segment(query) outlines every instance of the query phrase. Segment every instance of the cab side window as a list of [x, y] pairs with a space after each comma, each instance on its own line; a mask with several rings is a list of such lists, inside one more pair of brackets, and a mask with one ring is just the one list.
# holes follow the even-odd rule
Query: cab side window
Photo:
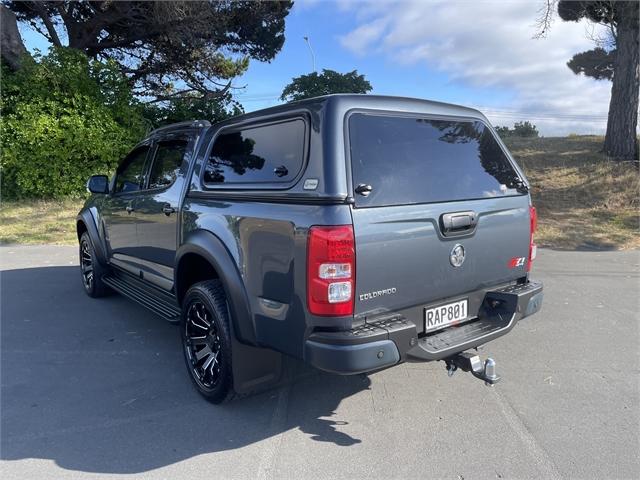
[[158, 145], [150, 175], [149, 189], [165, 188], [170, 186], [175, 182], [186, 153], [187, 142], [183, 140], [176, 140], [162, 142]]
[[137, 149], [128, 155], [118, 168], [116, 175], [115, 189], [114, 193], [122, 193], [138, 191], [141, 187], [144, 175], [144, 168], [147, 155], [149, 149], [148, 145]]

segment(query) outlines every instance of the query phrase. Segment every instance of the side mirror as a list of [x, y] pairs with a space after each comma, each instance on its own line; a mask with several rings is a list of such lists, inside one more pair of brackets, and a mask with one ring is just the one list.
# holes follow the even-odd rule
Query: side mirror
[[109, 193], [109, 180], [107, 176], [103, 175], [95, 175], [90, 177], [87, 183], [87, 189], [90, 193], [101, 194], [105, 194]]

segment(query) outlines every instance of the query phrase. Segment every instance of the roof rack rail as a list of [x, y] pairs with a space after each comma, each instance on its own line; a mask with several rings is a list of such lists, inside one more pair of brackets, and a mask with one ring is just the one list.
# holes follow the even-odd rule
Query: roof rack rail
[[184, 127], [190, 127], [194, 128], [205, 127], [211, 126], [211, 123], [207, 120], [190, 120], [186, 121], [175, 123], [163, 126], [153, 130], [149, 134], [149, 136], [153, 135], [153, 134], [167, 130]]

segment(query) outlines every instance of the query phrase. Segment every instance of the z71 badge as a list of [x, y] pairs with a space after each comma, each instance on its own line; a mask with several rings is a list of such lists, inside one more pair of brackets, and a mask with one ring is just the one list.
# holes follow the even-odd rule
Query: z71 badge
[[512, 269], [524, 266], [525, 264], [526, 257], [515, 257], [511, 258], [508, 264], [509, 268]]

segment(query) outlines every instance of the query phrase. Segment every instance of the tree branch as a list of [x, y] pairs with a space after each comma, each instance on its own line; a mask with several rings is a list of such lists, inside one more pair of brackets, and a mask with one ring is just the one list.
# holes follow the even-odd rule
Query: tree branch
[[534, 39], [546, 38], [547, 33], [551, 27], [554, 20], [555, 11], [558, 0], [545, 0], [545, 2], [538, 10], [538, 16], [536, 22], [536, 28], [537, 32], [533, 36]]
[[[50, 17], [45, 5], [37, 2], [34, 2], [29, 5], [32, 9], [36, 11], [46, 29], [47, 33], [45, 36], [54, 46], [58, 47], [62, 47], [62, 44], [56, 30], [54, 25]], [[41, 30], [40, 33], [44, 34]]]
[[135, 42], [146, 40], [159, 36], [182, 24], [184, 20], [178, 19], [159, 24], [157, 28], [153, 29], [144, 29], [136, 34], [117, 40], [110, 40], [110, 37], [108, 36], [101, 40], [84, 46], [86, 50], [95, 52], [115, 48], [121, 48], [126, 47]]
[[46, 28], [50, 38], [50, 40], [54, 46], [58, 47], [62, 47], [62, 44], [53, 24], [50, 19], [46, 15], [41, 18], [43, 18], [43, 22]]

